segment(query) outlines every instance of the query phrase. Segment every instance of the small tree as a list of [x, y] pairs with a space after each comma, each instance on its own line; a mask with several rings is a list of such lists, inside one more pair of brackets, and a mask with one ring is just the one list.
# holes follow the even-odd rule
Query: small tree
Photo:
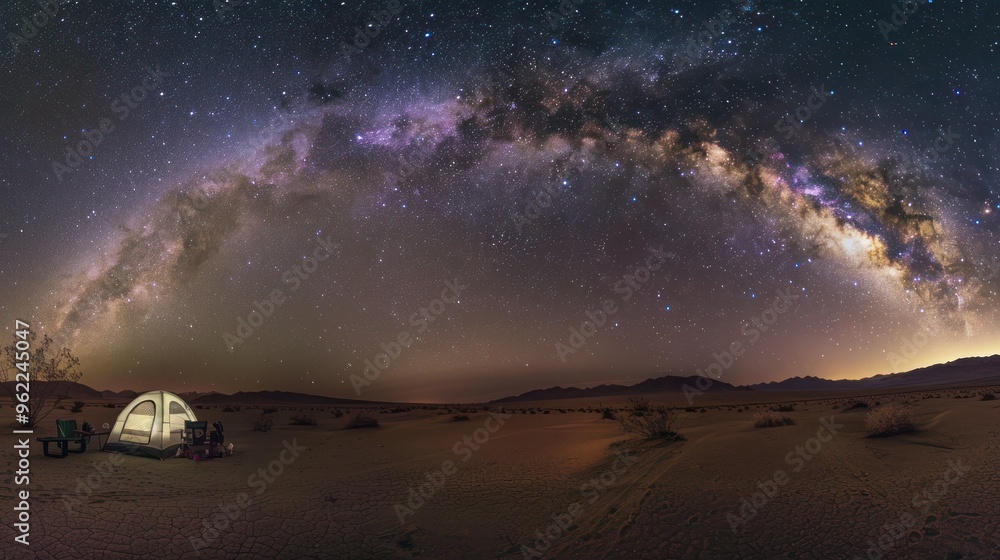
[[[31, 331], [26, 338], [30, 345], [28, 360], [24, 360], [25, 352], [16, 349], [17, 342], [23, 340], [19, 335], [15, 334], [15, 343], [4, 347], [0, 356], [0, 383], [9, 396], [14, 408], [19, 404], [17, 385], [27, 379], [29, 399], [27, 403], [27, 422], [22, 424], [26, 427], [33, 427], [43, 420], [64, 400], [68, 398], [67, 394], [71, 384], [79, 381], [84, 374], [77, 369], [81, 361], [66, 347], [56, 349], [53, 339], [46, 334], [39, 344], [36, 332]], [[18, 364], [27, 362], [27, 376], [18, 368]]]

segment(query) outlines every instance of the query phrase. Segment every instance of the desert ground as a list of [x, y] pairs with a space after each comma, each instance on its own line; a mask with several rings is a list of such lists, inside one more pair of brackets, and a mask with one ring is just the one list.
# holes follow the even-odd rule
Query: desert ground
[[[253, 431], [261, 407], [194, 407], [199, 419], [225, 422], [226, 441], [235, 444], [235, 456], [201, 462], [182, 459], [158, 460], [100, 452], [95, 440], [87, 452], [60, 459], [43, 457], [40, 444], [32, 443], [30, 549], [13, 543], [11, 510], [5, 512], [8, 536], [0, 546], [4, 558], [78, 559], [172, 558], [387, 558], [477, 559], [554, 558], [614, 559], [809, 558], [998, 558], [1000, 548], [1000, 400], [982, 400], [981, 393], [999, 391], [1000, 387], [944, 389], [869, 396], [743, 392], [700, 395], [691, 409], [681, 396], [651, 397], [682, 408], [676, 423], [684, 441], [647, 440], [624, 432], [617, 421], [602, 418], [601, 409], [626, 407], [625, 398], [593, 402], [576, 400], [485, 406], [409, 405], [365, 408], [312, 406], [279, 407], [269, 432]], [[917, 431], [891, 437], [869, 438], [864, 421], [870, 410], [894, 402], [907, 407]], [[92, 403], [78, 413], [58, 409], [34, 435], [51, 435], [57, 417], [112, 424], [120, 410]], [[781, 401], [795, 425], [755, 428], [753, 417]], [[16, 456], [8, 444], [2, 453], [5, 503], [11, 503]], [[344, 429], [357, 414], [378, 418], [378, 428]], [[292, 425], [291, 418], [312, 415], [316, 426]]]

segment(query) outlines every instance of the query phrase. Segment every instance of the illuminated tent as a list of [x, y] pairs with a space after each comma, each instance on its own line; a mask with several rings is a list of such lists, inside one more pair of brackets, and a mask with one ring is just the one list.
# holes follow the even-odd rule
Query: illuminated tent
[[118, 416], [104, 449], [108, 451], [153, 457], [161, 459], [173, 457], [181, 443], [181, 436], [185, 420], [196, 421], [197, 418], [191, 408], [178, 396], [166, 391], [151, 391], [137, 396]]

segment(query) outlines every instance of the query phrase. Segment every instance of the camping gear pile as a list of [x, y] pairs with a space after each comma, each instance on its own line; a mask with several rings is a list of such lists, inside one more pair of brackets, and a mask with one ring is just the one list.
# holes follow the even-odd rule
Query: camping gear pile
[[213, 458], [219, 458], [233, 455], [233, 444], [224, 447], [224, 428], [221, 422], [212, 423], [214, 429], [209, 435], [207, 444], [206, 439], [207, 422], [201, 421], [187, 421], [185, 425], [185, 431], [184, 444], [177, 450], [176, 457], [184, 457], [197, 462]]

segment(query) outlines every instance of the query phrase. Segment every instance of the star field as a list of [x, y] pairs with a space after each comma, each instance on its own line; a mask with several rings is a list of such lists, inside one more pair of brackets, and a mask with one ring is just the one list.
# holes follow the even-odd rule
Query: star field
[[[109, 6], [69, 2], [33, 36], [5, 44], [0, 175], [0, 313], [28, 320], [75, 350], [91, 386], [224, 391], [278, 389], [356, 398], [351, 380], [405, 329], [414, 336], [362, 398], [443, 401], [494, 398], [539, 387], [628, 382], [666, 374], [692, 374], [745, 334], [783, 289], [799, 299], [721, 377], [738, 385], [807, 374], [852, 379], [997, 351], [1000, 227], [997, 6], [965, 1], [915, 3], [901, 24], [891, 2], [808, 3], [787, 1], [643, 2], [538, 2], [207, 2]], [[560, 356], [555, 348], [610, 297], [621, 307], [571, 356]], [[455, 279], [468, 287], [419, 331], [413, 320]], [[617, 287], [643, 266], [652, 249], [670, 254], [625, 301]], [[276, 289], [288, 296], [256, 326], [237, 331]], [[930, 332], [930, 342], [902, 364], [890, 359], [915, 333]], [[39, 9], [33, 2], [6, 7], [8, 33]], [[326, 259], [309, 262], [320, 240], [338, 245]], [[115, 126], [94, 146], [103, 118]]]

